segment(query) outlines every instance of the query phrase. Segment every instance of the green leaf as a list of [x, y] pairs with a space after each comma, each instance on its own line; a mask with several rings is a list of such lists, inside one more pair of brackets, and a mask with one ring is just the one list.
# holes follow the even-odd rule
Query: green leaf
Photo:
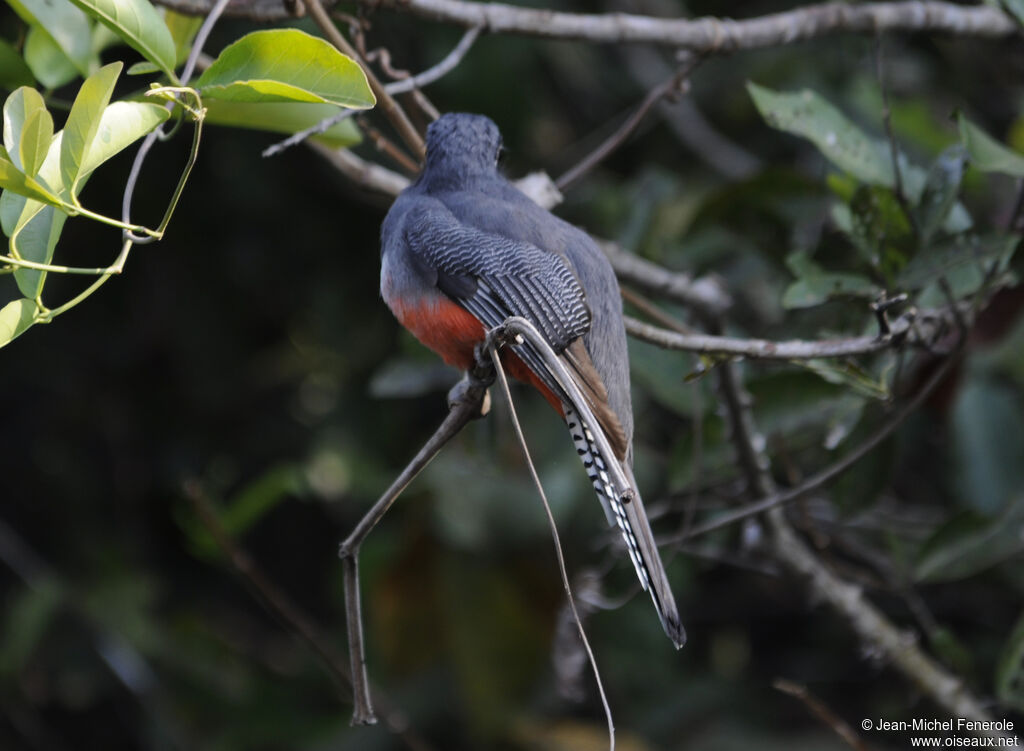
[[79, 72], [75, 65], [47, 33], [37, 26], [30, 26], [27, 33], [24, 48], [25, 61], [35, 77], [44, 88], [51, 89], [59, 88], [79, 76]]
[[20, 54], [6, 41], [0, 39], [0, 88], [13, 90], [21, 86], [33, 86], [35, 80], [30, 69]]
[[768, 124], [778, 129], [806, 138], [814, 143], [826, 158], [842, 170], [866, 183], [890, 187], [895, 183], [891, 157], [878, 142], [868, 136], [833, 106], [814, 92], [807, 90], [791, 93], [780, 93], [748, 82], [748, 90], [757, 108]]
[[954, 487], [958, 492], [962, 506], [987, 515], [998, 514], [1015, 493], [1024, 489], [1024, 434], [1020, 429], [1020, 415], [1024, 413], [1024, 401], [1016, 391], [996, 380], [980, 377], [971, 378], [960, 391], [953, 407], [951, 433], [952, 440], [951, 473]]
[[12, 93], [5, 102], [3, 109], [3, 138], [8, 157], [15, 166], [30, 177], [35, 177], [47, 153], [53, 137], [53, 119], [47, 110], [43, 98], [34, 88], [22, 87]]
[[110, 29], [126, 43], [170, 76], [173, 76], [176, 57], [174, 40], [160, 15], [148, 0], [70, 0], [77, 6]]
[[160, 71], [160, 68], [156, 65], [147, 61], [132, 64], [126, 72], [126, 74], [131, 76], [138, 75], [149, 75]]
[[38, 201], [56, 206], [62, 205], [60, 199], [50, 191], [47, 187], [18, 169], [13, 163], [4, 149], [0, 156], [0, 188]]
[[1024, 25], [1024, 0], [1000, 0], [1000, 4], [1006, 11], [1012, 15], [1019, 24]]
[[29, 661], [45, 635], [48, 627], [59, 610], [64, 594], [59, 583], [51, 577], [45, 577], [33, 583], [33, 587], [22, 590], [5, 609], [0, 648], [0, 674], [9, 676], [22, 670]]
[[863, 369], [854, 360], [841, 360], [812, 359], [798, 362], [799, 365], [815, 373], [829, 383], [845, 386], [855, 393], [865, 397], [880, 400], [887, 400], [891, 395], [885, 377], [876, 378], [873, 374]]
[[915, 580], [923, 582], [957, 581], [974, 575], [1024, 552], [1024, 496], [1019, 496], [1006, 513], [997, 518], [987, 517], [972, 511], [963, 512], [939, 527], [921, 548], [914, 571]]
[[94, 137], [81, 165], [79, 184], [100, 165], [170, 118], [170, 111], [162, 106], [147, 102], [116, 102], [107, 106], [104, 110]]
[[965, 117], [961, 112], [956, 114], [962, 142], [966, 149], [972, 165], [985, 172], [997, 172], [1019, 178], [1024, 177], [1024, 155], [1019, 154], [1003, 145]]
[[175, 44], [176, 56], [176, 64], [183, 64], [190, 53], [193, 41], [201, 26], [204, 19], [202, 16], [191, 16], [178, 13], [168, 8], [163, 8], [164, 22], [168, 29]]
[[906, 266], [896, 278], [897, 286], [907, 290], [919, 290], [943, 277], [948, 280], [955, 296], [960, 297], [973, 294], [984, 281], [987, 266], [994, 261], [1000, 270], [1007, 266], [1020, 240], [1020, 235], [959, 235], [945, 242], [925, 246]]
[[936, 158], [929, 171], [917, 208], [917, 213], [921, 245], [926, 246], [936, 234], [946, 223], [956, 203], [956, 198], [963, 175], [966, 155], [962, 146], [956, 145], [945, 150]]
[[278, 29], [251, 33], [225, 48], [195, 84], [204, 97], [224, 99], [240, 102], [285, 102], [289, 101], [327, 103], [351, 108], [364, 109], [374, 106], [375, 100], [360, 66], [324, 40], [295, 29]]
[[[218, 505], [218, 518], [225, 532], [232, 537], [239, 537], [243, 535], [277, 506], [289, 498], [306, 495], [308, 486], [302, 466], [292, 463], [280, 463], [269, 468], [234, 495], [226, 504]], [[186, 529], [197, 554], [207, 557], [215, 556], [219, 551], [216, 541], [206, 528], [186, 521]]]
[[24, 171], [30, 176], [34, 176], [38, 171], [46, 155], [53, 136], [53, 119], [49, 112], [45, 108], [35, 111], [29, 115], [24, 124], [19, 151]]
[[33, 300], [23, 298], [9, 303], [0, 310], [0, 347], [4, 346], [29, 328], [34, 322], [37, 306]]
[[74, 65], [77, 71], [82, 75], [88, 75], [95, 59], [93, 54], [91, 29], [88, 17], [72, 4], [61, 0], [7, 0], [8, 3], [26, 23], [41, 28]]
[[911, 249], [911, 227], [903, 209], [892, 190], [878, 186], [860, 185], [850, 202], [850, 224], [847, 233], [865, 261], [889, 276], [904, 266]]
[[1016, 624], [1001, 651], [996, 670], [996, 695], [1002, 703], [1019, 711], [1024, 711], [1024, 613], [1018, 619]]
[[[271, 103], [250, 103], [211, 99], [204, 101], [207, 109], [206, 122], [218, 125], [256, 129], [285, 134], [291, 134], [305, 129], [338, 112], [338, 108], [333, 105], [289, 102]], [[347, 147], [361, 142], [361, 132], [351, 119], [345, 119], [313, 139], [334, 147]]]
[[97, 23], [93, 25], [92, 30], [93, 31], [92, 46], [95, 54], [98, 56], [104, 51], [112, 47], [118, 46], [124, 44], [120, 37], [105, 25]]
[[821, 304], [834, 297], [848, 296], [872, 298], [878, 296], [879, 290], [867, 277], [847, 272], [829, 272], [811, 260], [805, 251], [796, 251], [788, 256], [786, 262], [797, 280], [788, 286], [783, 296], [782, 305], [788, 309], [809, 307]]
[[115, 62], [104, 67], [84, 82], [73, 104], [64, 128], [60, 156], [60, 170], [63, 183], [73, 196], [77, 195], [77, 182], [82, 172], [82, 165], [97, 133], [102, 115], [112, 95], [114, 86], [123, 66], [122, 62]]
[[[48, 263], [52, 258], [53, 252], [67, 217], [64, 211], [55, 206], [5, 190], [0, 199], [0, 226], [8, 237], [11, 254], [33, 262]], [[63, 131], [54, 138], [38, 175], [53, 190], [52, 197], [63, 196], [67, 192], [61, 181], [59, 165]], [[41, 291], [47, 272], [26, 268], [17, 268], [13, 274], [19, 289], [26, 298], [35, 299]]]

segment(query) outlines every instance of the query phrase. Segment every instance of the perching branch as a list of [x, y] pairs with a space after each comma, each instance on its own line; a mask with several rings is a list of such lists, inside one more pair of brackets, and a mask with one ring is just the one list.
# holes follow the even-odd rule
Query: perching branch
[[[694, 279], [688, 274], [671, 270], [624, 251], [615, 243], [594, 238], [598, 245], [606, 255], [620, 280], [634, 285], [653, 295], [685, 305], [705, 319], [716, 318], [732, 306], [732, 299], [717, 279], [710, 277]], [[347, 150], [334, 150], [309, 140], [308, 145], [329, 160], [336, 168], [357, 185], [382, 194], [395, 196], [411, 183], [404, 175], [363, 159]], [[550, 179], [540, 179], [535, 172], [515, 182], [516, 186], [542, 207], [550, 209], [560, 201], [561, 196]]]
[[401, 493], [451, 439], [468, 423], [486, 412], [488, 403], [486, 389], [493, 380], [494, 373], [489, 363], [479, 358], [473, 372], [456, 386], [449, 395], [450, 412], [440, 426], [391, 485], [357, 524], [349, 535], [339, 546], [339, 555], [342, 560], [350, 665], [354, 701], [352, 725], [375, 724], [376, 717], [371, 700], [365, 662], [365, 652], [362, 623], [360, 590], [358, 574], [358, 556], [360, 545]]

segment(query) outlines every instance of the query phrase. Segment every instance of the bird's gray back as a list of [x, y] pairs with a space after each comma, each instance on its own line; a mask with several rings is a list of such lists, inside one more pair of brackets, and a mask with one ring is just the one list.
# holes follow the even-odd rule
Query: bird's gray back
[[618, 416], [628, 439], [631, 443], [633, 428], [627, 343], [622, 320], [621, 296], [614, 272], [606, 257], [586, 233], [537, 205], [501, 176], [487, 179], [477, 177], [459, 190], [423, 191], [445, 205], [459, 221], [483, 231], [510, 239], [530, 243], [549, 252], [559, 254], [569, 262], [586, 294], [592, 317], [591, 329], [584, 337], [584, 342], [608, 391], [610, 404]]

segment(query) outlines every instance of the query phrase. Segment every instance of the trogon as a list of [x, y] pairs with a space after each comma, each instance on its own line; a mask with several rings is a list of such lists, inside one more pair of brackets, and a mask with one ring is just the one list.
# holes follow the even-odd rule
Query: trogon
[[[628, 356], [619, 286], [608, 260], [588, 235], [534, 203], [499, 173], [498, 162], [503, 143], [497, 126], [483, 115], [445, 114], [427, 129], [425, 166], [417, 179], [399, 195], [382, 224], [381, 295], [401, 324], [449, 364], [466, 371], [475, 363], [474, 347], [485, 339], [485, 333], [512, 316], [524, 317], [536, 327], [563, 362], [597, 421], [586, 425], [543, 360], [528, 343], [502, 349], [502, 361], [510, 375], [535, 387], [562, 416], [611, 524], [619, 527], [642, 587], [650, 593], [665, 632], [678, 648], [687, 639], [632, 472], [632, 415]], [[606, 471], [611, 462], [618, 462], [633, 491], [622, 495], [612, 490]], [[593, 438], [596, 430], [602, 431], [613, 455], [604, 456]]]

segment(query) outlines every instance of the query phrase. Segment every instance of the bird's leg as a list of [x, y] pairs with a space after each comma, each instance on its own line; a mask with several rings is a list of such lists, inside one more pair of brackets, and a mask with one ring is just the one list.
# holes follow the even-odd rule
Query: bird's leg
[[486, 352], [482, 353], [478, 350], [476, 364], [449, 394], [449, 413], [443, 422], [412, 460], [339, 546], [339, 555], [342, 561], [347, 627], [354, 702], [352, 724], [374, 724], [376, 719], [372, 705], [367, 676], [361, 610], [361, 597], [358, 574], [358, 555], [360, 545], [404, 489], [437, 454], [443, 446], [470, 421], [486, 414], [489, 401], [487, 389], [495, 379], [494, 369]]

